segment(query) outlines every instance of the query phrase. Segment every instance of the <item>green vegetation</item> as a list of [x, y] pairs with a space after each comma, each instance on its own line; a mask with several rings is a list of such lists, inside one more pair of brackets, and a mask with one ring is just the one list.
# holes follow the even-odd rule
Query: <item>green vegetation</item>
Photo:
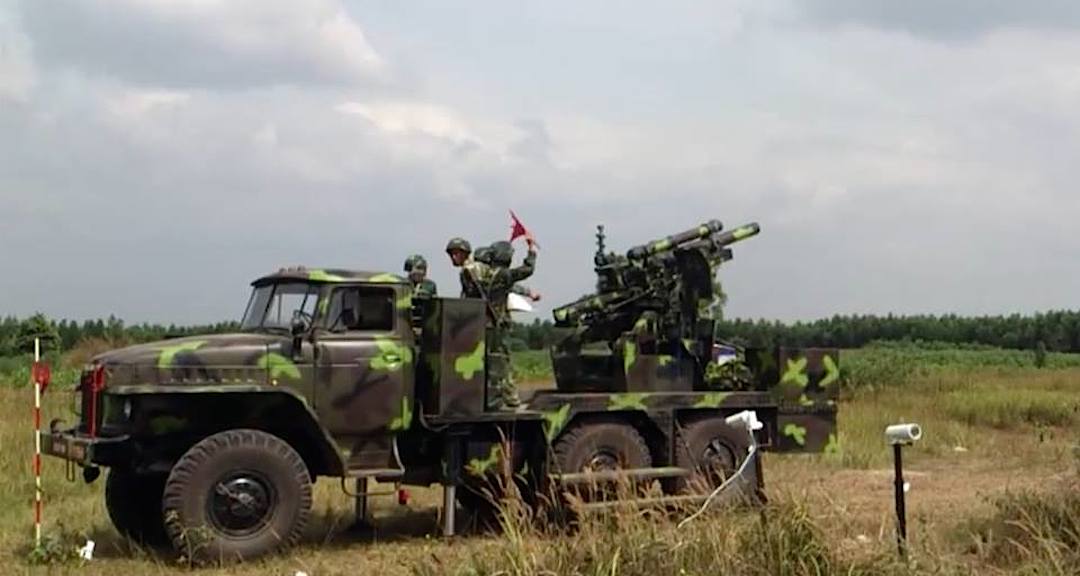
[[802, 347], [814, 346], [856, 348], [878, 340], [920, 342], [937, 342], [963, 346], [977, 344], [1003, 348], [1034, 350], [1041, 341], [1048, 351], [1080, 352], [1080, 311], [1051, 311], [1029, 316], [1024, 315], [965, 317], [950, 315], [877, 316], [869, 315], [835, 316], [810, 322], [781, 323], [773, 321], [736, 319], [722, 322], [717, 326], [717, 333], [726, 338], [754, 346], [784, 345]]
[[[945, 370], [994, 369], [1002, 373], [1023, 372], [1037, 367], [1036, 353], [1026, 351], [1002, 349], [979, 345], [953, 346], [938, 342], [875, 342], [863, 348], [842, 351], [840, 364], [846, 386], [852, 389], [902, 385], [915, 379], [922, 379]], [[1080, 354], [1047, 353], [1043, 361], [1044, 367], [1052, 369], [1080, 368]]]
[[68, 352], [84, 341], [102, 340], [118, 344], [139, 343], [184, 336], [235, 331], [240, 325], [236, 322], [222, 322], [214, 324], [185, 326], [150, 324], [127, 325], [121, 320], [111, 315], [108, 319], [87, 320], [80, 323], [72, 320], [52, 320], [39, 313], [23, 319], [10, 316], [0, 319], [0, 357], [33, 353], [33, 337], [43, 338], [45, 352]]

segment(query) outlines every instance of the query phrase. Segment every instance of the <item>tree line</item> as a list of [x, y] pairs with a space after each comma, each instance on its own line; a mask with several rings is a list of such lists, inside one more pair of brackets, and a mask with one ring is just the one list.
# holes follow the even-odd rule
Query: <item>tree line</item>
[[39, 313], [22, 319], [12, 316], [7, 316], [0, 320], [0, 357], [32, 352], [34, 339], [41, 338], [47, 351], [56, 352], [68, 351], [82, 341], [93, 339], [107, 340], [119, 344], [131, 344], [199, 334], [234, 332], [239, 329], [239, 323], [234, 321], [211, 324], [183, 326], [144, 323], [128, 325], [122, 320], [111, 315], [106, 319], [85, 320], [81, 322], [64, 319], [57, 321]]
[[[785, 322], [762, 320], [729, 319], [718, 322], [717, 338], [745, 346], [772, 346], [857, 348], [874, 341], [916, 341], [964, 345], [978, 345], [1016, 349], [1080, 352], [1080, 311], [1052, 311], [1031, 315], [1008, 315], [967, 317], [955, 315], [914, 315], [910, 316], [840, 315], [808, 322]], [[44, 338], [50, 351], [68, 351], [82, 340], [103, 339], [119, 343], [138, 343], [197, 334], [232, 332], [238, 329], [238, 322], [183, 326], [141, 323], [129, 325], [114, 316], [103, 319], [79, 321], [50, 319], [40, 313], [23, 319], [8, 316], [0, 320], [0, 356], [30, 352], [35, 337]], [[511, 330], [511, 344], [514, 349], [544, 349], [559, 339], [560, 331], [548, 320], [535, 319], [530, 323], [516, 323]]]
[[[858, 348], [875, 341], [930, 342], [960, 346], [976, 345], [1009, 349], [1080, 352], [1080, 311], [1051, 311], [1030, 315], [1007, 315], [966, 317], [953, 314], [941, 315], [840, 315], [812, 321], [785, 322], [764, 320], [730, 319], [719, 321], [716, 327], [717, 339], [743, 346], [769, 347], [774, 346]], [[558, 339], [557, 330], [550, 321], [536, 319], [530, 324], [516, 324], [510, 333], [515, 348], [543, 349]]]
[[824, 347], [857, 348], [875, 341], [935, 342], [958, 345], [978, 345], [1002, 348], [1031, 350], [1042, 349], [1059, 352], [1080, 352], [1080, 312], [1063, 310], [1026, 315], [1021, 314], [966, 317], [953, 314], [941, 315], [880, 316], [866, 315], [835, 316], [808, 322], [781, 323], [776, 321], [735, 319], [722, 321], [717, 327], [718, 337], [746, 345], [758, 346], [781, 345], [797, 347]]

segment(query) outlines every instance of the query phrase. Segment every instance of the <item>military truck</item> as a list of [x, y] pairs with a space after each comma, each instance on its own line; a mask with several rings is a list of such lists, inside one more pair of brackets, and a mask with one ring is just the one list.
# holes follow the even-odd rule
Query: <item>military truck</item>
[[749, 229], [732, 235], [713, 223], [630, 250], [625, 257], [603, 256], [602, 237], [597, 259], [598, 295], [555, 309], [556, 321], [569, 333], [552, 351], [557, 387], [534, 393], [522, 411], [485, 412], [486, 306], [482, 300], [456, 298], [412, 299], [409, 281], [393, 274], [317, 268], [286, 268], [256, 280], [238, 333], [180, 338], [124, 348], [96, 356], [84, 369], [78, 388], [81, 415], [73, 427], [55, 420], [41, 436], [45, 452], [81, 467], [89, 483], [108, 467], [105, 496], [109, 516], [120, 533], [150, 544], [170, 543], [195, 559], [249, 559], [297, 542], [311, 514], [313, 481], [320, 476], [357, 480], [358, 509], [366, 504], [368, 479], [405, 485], [443, 485], [443, 533], [454, 533], [455, 505], [483, 506], [474, 487], [501, 469], [511, 469], [528, 494], [556, 493], [574, 486], [615, 480], [658, 481], [673, 498], [701, 498], [692, 487], [716, 487], [738, 469], [751, 470], [739, 489], [757, 494], [761, 488], [760, 462], [746, 463], [751, 437], [724, 423], [731, 414], [752, 409], [765, 424], [755, 438], [765, 449], [815, 451], [833, 448], [838, 355], [832, 350], [743, 350], [740, 359], [751, 379], [713, 379], [713, 322], [699, 312], [699, 301], [710, 297], [714, 268], [731, 255], [726, 245], [749, 235]]

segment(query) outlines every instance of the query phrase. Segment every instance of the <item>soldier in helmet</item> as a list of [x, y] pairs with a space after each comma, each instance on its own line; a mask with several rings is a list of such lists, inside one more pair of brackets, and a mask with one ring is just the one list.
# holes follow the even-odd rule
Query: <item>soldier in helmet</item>
[[527, 237], [530, 249], [524, 261], [520, 266], [512, 267], [513, 247], [509, 242], [502, 241], [491, 244], [491, 264], [486, 285], [489, 316], [489, 409], [517, 409], [520, 405], [515, 384], [512, 379], [508, 339], [511, 326], [511, 320], [507, 302], [508, 295], [513, 291], [524, 292], [535, 301], [539, 295], [518, 285], [519, 282], [531, 276], [535, 270], [536, 250], [531, 237]]
[[[478, 247], [473, 253], [473, 259], [478, 262], [493, 267], [509, 268], [512, 259], [513, 249], [507, 242], [497, 242], [489, 246]], [[522, 284], [515, 283], [511, 289], [512, 293], [520, 295], [533, 301], [538, 301], [542, 297], [539, 293]]]
[[448, 242], [446, 251], [454, 267], [461, 268], [460, 278], [462, 290], [461, 297], [486, 299], [486, 294], [483, 288], [491, 268], [489, 264], [472, 258], [472, 251], [471, 244], [463, 238], [455, 237]]
[[531, 276], [534, 270], [536, 255], [535, 244], [530, 235], [527, 239], [529, 243], [529, 252], [522, 265], [510, 268], [513, 250], [508, 242], [498, 242], [492, 245], [489, 252], [477, 251], [485, 262], [470, 257], [471, 247], [465, 239], [455, 238], [447, 244], [447, 252], [454, 265], [461, 268], [462, 297], [481, 298], [487, 302], [488, 321], [487, 340], [488, 357], [487, 386], [488, 409], [517, 409], [521, 404], [511, 377], [509, 350], [507, 340], [511, 321], [507, 304], [507, 296], [517, 283]]
[[405, 261], [404, 266], [404, 270], [407, 274], [412, 287], [412, 296], [415, 298], [431, 298], [437, 296], [437, 286], [435, 282], [426, 278], [428, 266], [426, 260], [422, 255], [415, 254], [408, 257]]

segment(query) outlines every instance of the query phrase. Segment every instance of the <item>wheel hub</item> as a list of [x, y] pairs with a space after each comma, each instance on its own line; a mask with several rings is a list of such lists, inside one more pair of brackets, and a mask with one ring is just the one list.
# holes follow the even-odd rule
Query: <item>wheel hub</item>
[[717, 439], [714, 439], [705, 446], [700, 461], [703, 465], [702, 467], [711, 485], [718, 485], [733, 474], [735, 470], [735, 461], [734, 456], [728, 448]]
[[257, 475], [250, 473], [233, 473], [221, 479], [215, 484], [212, 495], [208, 502], [209, 516], [215, 526], [229, 534], [239, 536], [251, 534], [261, 529], [269, 518], [276, 502], [276, 496], [269, 482]]
[[585, 468], [589, 471], [597, 472], [600, 471], [616, 471], [621, 469], [619, 458], [614, 454], [606, 450], [595, 453], [586, 464]]

